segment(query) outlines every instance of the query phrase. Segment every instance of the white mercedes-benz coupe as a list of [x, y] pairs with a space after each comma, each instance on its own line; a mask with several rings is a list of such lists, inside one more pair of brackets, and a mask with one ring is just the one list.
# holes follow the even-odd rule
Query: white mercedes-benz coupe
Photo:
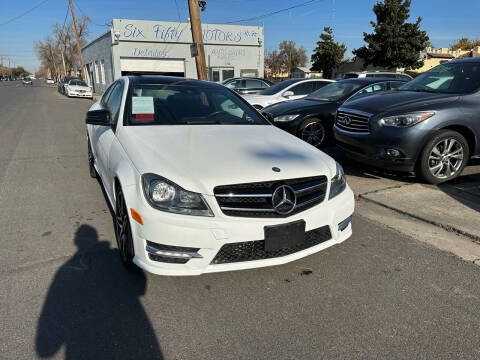
[[131, 76], [117, 79], [86, 115], [90, 176], [100, 178], [115, 215], [115, 234], [121, 258], [127, 267], [137, 266], [152, 273], [164, 275], [198, 275], [203, 273], [253, 268], [287, 263], [342, 242], [352, 235], [351, 218], [354, 208], [354, 196], [346, 183], [342, 167], [326, 154], [273, 125], [237, 94], [219, 84], [181, 78], [153, 76]]

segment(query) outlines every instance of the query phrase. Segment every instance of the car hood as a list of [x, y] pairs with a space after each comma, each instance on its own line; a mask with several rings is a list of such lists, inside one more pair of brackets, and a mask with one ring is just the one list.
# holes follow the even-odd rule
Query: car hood
[[405, 91], [390, 91], [377, 94], [373, 94], [359, 99], [350, 101], [343, 104], [342, 108], [356, 109], [373, 114], [377, 114], [389, 111], [410, 111], [419, 109], [421, 107], [435, 106], [436, 104], [454, 101], [458, 100], [458, 95], [423, 92]]
[[[286, 179], [322, 175], [333, 176], [335, 171], [335, 161], [326, 154], [295, 137], [273, 126], [267, 125], [192, 125], [166, 126], [132, 126], [122, 127], [118, 134], [119, 140], [139, 173], [154, 173], [169, 179], [187, 190], [213, 196], [214, 186], [233, 184]], [[273, 166], [281, 169], [279, 173], [272, 171]]]
[[271, 114], [274, 116], [285, 114], [292, 114], [299, 111], [317, 110], [319, 106], [327, 105], [332, 103], [329, 102], [312, 100], [301, 99], [297, 100], [284, 101], [270, 106], [262, 110], [263, 111]]

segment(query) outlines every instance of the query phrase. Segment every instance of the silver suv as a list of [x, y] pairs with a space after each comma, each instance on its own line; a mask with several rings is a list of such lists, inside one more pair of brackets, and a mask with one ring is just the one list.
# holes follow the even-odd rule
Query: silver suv
[[409, 75], [404, 73], [389, 71], [364, 71], [360, 72], [351, 72], [345, 73], [342, 77], [342, 79], [357, 78], [363, 78], [367, 77], [382, 78], [396, 79], [405, 81], [409, 81], [413, 78]]

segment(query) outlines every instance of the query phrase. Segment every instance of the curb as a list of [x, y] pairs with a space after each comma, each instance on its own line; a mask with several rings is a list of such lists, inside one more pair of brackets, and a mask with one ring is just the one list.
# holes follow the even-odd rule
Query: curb
[[458, 235], [462, 235], [470, 239], [474, 242], [480, 244], [480, 236], [478, 235], [472, 234], [463, 230], [431, 220], [423, 218], [423, 217], [409, 213], [391, 206], [385, 204], [375, 200], [370, 199], [366, 197], [361, 193], [358, 198], [375, 204], [396, 212], [401, 214], [415, 219], [441, 228], [448, 232], [452, 232]]

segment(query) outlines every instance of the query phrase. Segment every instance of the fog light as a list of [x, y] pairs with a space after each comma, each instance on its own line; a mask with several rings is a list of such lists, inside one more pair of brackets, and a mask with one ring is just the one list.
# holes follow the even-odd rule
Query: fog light
[[340, 232], [345, 230], [351, 222], [352, 216], [350, 216], [338, 224], [338, 229]]
[[386, 149], [386, 153], [388, 156], [395, 157], [400, 157], [401, 155], [400, 151], [399, 151], [395, 149]]

